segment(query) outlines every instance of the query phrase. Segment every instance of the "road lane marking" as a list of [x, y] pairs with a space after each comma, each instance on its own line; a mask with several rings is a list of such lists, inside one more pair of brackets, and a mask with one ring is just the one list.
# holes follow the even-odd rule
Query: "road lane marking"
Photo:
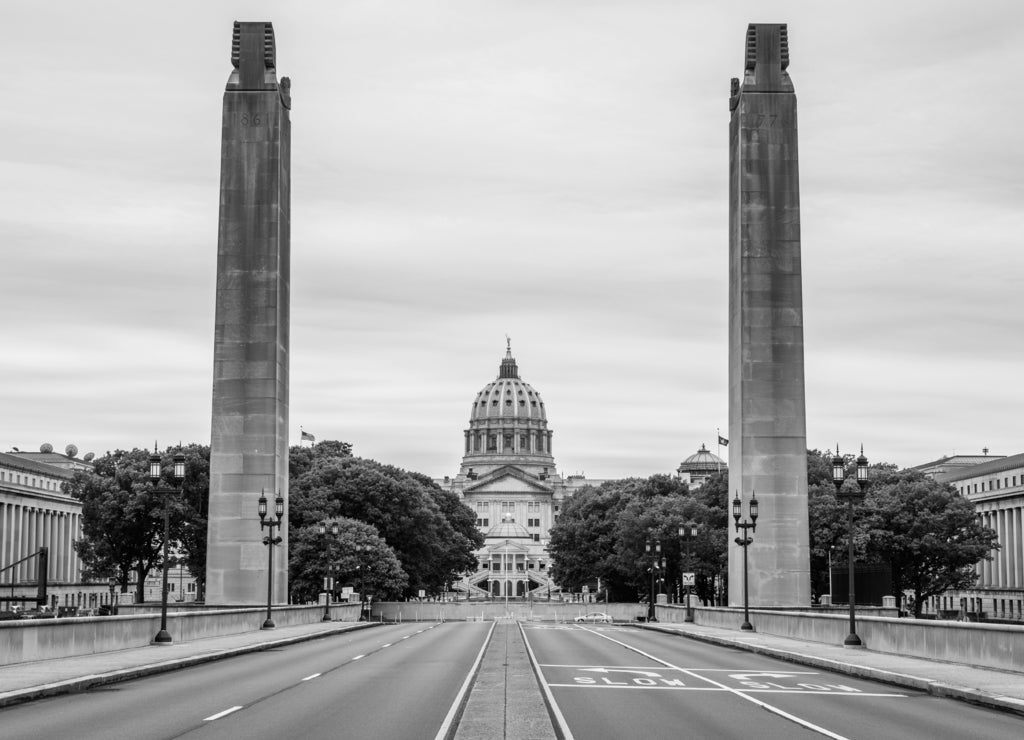
[[835, 740], [850, 740], [845, 737], [758, 699], [741, 690], [732, 688], [712, 679], [674, 665], [641, 649], [623, 642], [607, 635], [587, 630], [601, 638], [612, 642], [635, 652], [666, 667], [675, 668], [696, 678], [720, 687], [747, 701], [763, 708], [768, 711]]
[[352, 661], [358, 660], [366, 656], [362, 654], [360, 655], [358, 655], [352, 658]]
[[235, 706], [221, 712], [208, 717], [203, 720], [205, 721], [214, 721], [239, 710], [243, 708], [240, 704], [239, 706]]
[[526, 636], [526, 632], [523, 628], [523, 623], [518, 624], [529, 657], [535, 671], [541, 687], [545, 694], [549, 706], [553, 715], [561, 730], [563, 740], [574, 740], [574, 737], [557, 703], [556, 702], [538, 661]]
[[308, 681], [313, 679], [323, 674], [320, 673], [316, 673], [301, 679], [301, 681]]
[[657, 672], [646, 670], [641, 670], [617, 668], [593, 667], [595, 668], [582, 668], [583, 671], [602, 673], [609, 673], [613, 672], [618, 673], [637, 673], [647, 677], [659, 677], [662, 675]]
[[390, 643], [382, 645], [382, 648], [386, 648], [391, 646], [392, 644], [393, 643]]
[[474, 663], [448, 712], [434, 740], [444, 740], [447, 736], [458, 712], [462, 707], [464, 699], [477, 672], [496, 625], [495, 621], [490, 628]]

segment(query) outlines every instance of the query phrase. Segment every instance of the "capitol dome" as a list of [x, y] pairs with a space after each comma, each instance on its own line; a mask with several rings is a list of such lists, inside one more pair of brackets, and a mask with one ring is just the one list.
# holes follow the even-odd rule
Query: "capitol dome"
[[476, 394], [470, 410], [469, 428], [464, 433], [464, 456], [460, 474], [473, 479], [506, 465], [512, 465], [526, 473], [543, 479], [554, 473], [554, 461], [551, 450], [552, 432], [548, 429], [545, 405], [539, 393], [520, 377], [516, 359], [511, 355], [510, 341], [505, 356], [500, 363], [497, 378], [487, 384]]
[[713, 473], [728, 465], [721, 458], [707, 450], [703, 443], [699, 451], [687, 458], [681, 463], [678, 469], [679, 472], [702, 473]]
[[729, 469], [727, 463], [719, 457], [707, 450], [703, 443], [699, 451], [685, 459], [679, 466], [677, 470], [681, 478], [687, 482], [691, 487], [700, 487], [711, 476], [720, 471]]

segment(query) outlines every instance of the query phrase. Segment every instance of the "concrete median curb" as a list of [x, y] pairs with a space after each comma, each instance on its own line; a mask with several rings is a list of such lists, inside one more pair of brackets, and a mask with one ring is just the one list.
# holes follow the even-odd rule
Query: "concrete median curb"
[[99, 686], [111, 684], [180, 669], [248, 653], [258, 652], [292, 644], [319, 639], [347, 632], [378, 626], [377, 622], [340, 625], [332, 629], [290, 636], [278, 639], [207, 652], [180, 658], [149, 663], [133, 667], [84, 676], [0, 693], [0, 708], [34, 700], [40, 698], [83, 691]]
[[728, 638], [664, 627], [654, 624], [636, 624], [637, 627], [717, 645], [739, 649], [801, 665], [820, 668], [860, 678], [877, 681], [898, 687], [914, 689], [939, 697], [954, 699], [981, 706], [1024, 716], [1024, 701], [1011, 697], [996, 694], [969, 687], [950, 684], [926, 678], [800, 653], [762, 645], [755, 645], [743, 640]]

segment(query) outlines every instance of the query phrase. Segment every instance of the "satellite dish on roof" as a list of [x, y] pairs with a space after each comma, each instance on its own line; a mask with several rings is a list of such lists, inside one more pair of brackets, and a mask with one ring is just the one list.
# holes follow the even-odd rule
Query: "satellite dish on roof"
[[52, 444], [48, 443], [43, 443], [40, 447], [40, 453], [53, 453], [53, 448]]
[[94, 458], [96, 453], [90, 452], [83, 457], [83, 461], [86, 462], [91, 462]]
[[68, 444], [65, 449], [65, 452], [68, 457], [74, 457], [78, 454], [78, 450], [77, 446], [73, 444]]

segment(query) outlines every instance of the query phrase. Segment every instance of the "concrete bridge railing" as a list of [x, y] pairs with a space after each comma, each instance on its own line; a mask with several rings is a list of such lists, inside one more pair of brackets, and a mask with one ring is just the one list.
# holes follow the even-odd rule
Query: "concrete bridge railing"
[[640, 615], [646, 615], [646, 607], [635, 603], [614, 603], [530, 602], [509, 601], [507, 606], [502, 599], [497, 598], [493, 601], [416, 602], [377, 602], [372, 605], [371, 618], [387, 621], [462, 621], [508, 619], [545, 622], [572, 622], [576, 617], [595, 612], [607, 613], [616, 621], [633, 621]]
[[[1024, 668], [1024, 626], [987, 624], [861, 615], [859, 609], [856, 621], [857, 633], [866, 648], [875, 651], [1019, 672]], [[849, 614], [750, 609], [750, 620], [757, 632], [836, 645], [841, 645], [849, 632]], [[718, 607], [695, 607], [694, 624], [739, 630], [743, 620], [743, 609]], [[664, 622], [684, 622], [685, 608], [675, 605], [658, 605], [655, 610], [658, 620]]]
[[[149, 645], [160, 627], [160, 613], [152, 613], [98, 617], [81, 617], [6, 621], [0, 622], [0, 665], [68, 657]], [[259, 630], [266, 616], [266, 607], [178, 611], [168, 612], [168, 630], [175, 642], [180, 642]], [[320, 622], [325, 608], [317, 605], [306, 606], [274, 606], [272, 613], [275, 624], [279, 627]], [[359, 603], [331, 605], [330, 612], [334, 620], [357, 621], [359, 617]]]

